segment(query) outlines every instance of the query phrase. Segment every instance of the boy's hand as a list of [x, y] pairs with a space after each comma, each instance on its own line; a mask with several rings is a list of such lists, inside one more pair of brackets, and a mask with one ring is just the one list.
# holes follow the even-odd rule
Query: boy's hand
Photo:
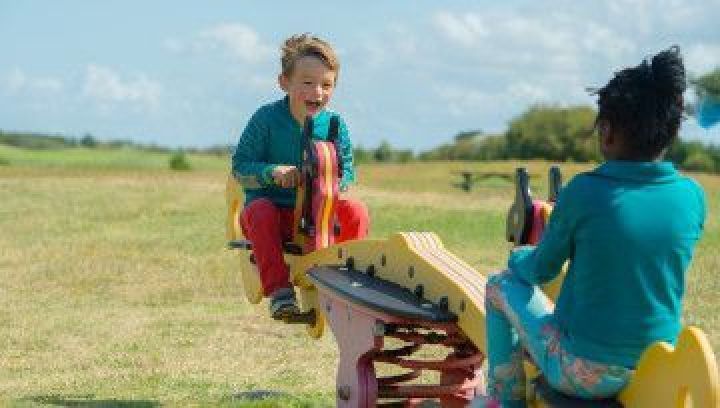
[[276, 185], [283, 188], [292, 188], [297, 186], [299, 181], [300, 175], [299, 170], [294, 166], [279, 165], [275, 167], [272, 172], [272, 177]]

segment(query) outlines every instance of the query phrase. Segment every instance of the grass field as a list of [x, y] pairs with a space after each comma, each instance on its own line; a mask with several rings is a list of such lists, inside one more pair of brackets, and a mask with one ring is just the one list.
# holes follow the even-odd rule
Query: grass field
[[[63, 152], [30, 152], [0, 146], [0, 157], [9, 163], [0, 167], [0, 406], [148, 407], [175, 406], [265, 407], [274, 406], [334, 406], [334, 380], [337, 349], [329, 332], [319, 341], [309, 339], [302, 328], [273, 323], [264, 308], [250, 305], [243, 299], [238, 270], [246, 264], [245, 258], [224, 249], [224, 193], [227, 159], [191, 155], [192, 172], [167, 171], [167, 155], [123, 151], [107, 152], [75, 149]], [[373, 237], [384, 237], [393, 232], [413, 230], [436, 231], [447, 247], [482, 272], [502, 268], [509, 246], [504, 240], [504, 216], [512, 198], [513, 186], [506, 179], [491, 177], [479, 183], [478, 188], [467, 194], [452, 185], [460, 179], [453, 171], [467, 170], [511, 173], [518, 163], [425, 163], [402, 165], [364, 165], [359, 167], [360, 184], [351, 193], [370, 205]], [[720, 232], [716, 215], [720, 201], [720, 177], [696, 175], [707, 191], [710, 210], [705, 232], [690, 273], [685, 321], [703, 327], [717, 352], [720, 348], [719, 306]], [[537, 178], [531, 179], [535, 190], [544, 196], [547, 162], [524, 163]], [[266, 390], [283, 393], [289, 397], [262, 402], [249, 402], [239, 397], [241, 393]], [[563, 165], [567, 177], [588, 166]]]

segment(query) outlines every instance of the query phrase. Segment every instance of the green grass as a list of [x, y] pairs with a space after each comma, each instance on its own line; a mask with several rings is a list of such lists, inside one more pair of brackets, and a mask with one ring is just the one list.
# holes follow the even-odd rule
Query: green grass
[[[23, 407], [48, 406], [104, 407], [204, 406], [235, 407], [333, 407], [337, 348], [329, 332], [321, 340], [310, 340], [301, 327], [276, 324], [267, 317], [266, 305], [249, 305], [243, 298], [238, 269], [246, 265], [246, 256], [224, 250], [226, 159], [190, 155], [191, 172], [174, 172], [167, 169], [168, 155], [115, 151], [30, 152], [0, 147], [0, 156], [8, 159], [10, 165], [0, 166], [0, 332], [0, 405]], [[372, 237], [385, 237], [396, 231], [435, 231], [449, 249], [483, 272], [503, 267], [509, 246], [504, 240], [504, 216], [512, 197], [512, 184], [503, 179], [490, 178], [467, 194], [452, 185], [460, 180], [455, 171], [512, 172], [517, 163], [428, 163], [403, 165], [366, 165], [359, 168], [360, 185], [351, 193], [368, 203], [372, 217]], [[720, 350], [719, 292], [720, 236], [716, 217], [710, 216], [689, 277], [685, 319], [704, 328], [716, 350]], [[720, 200], [720, 177], [697, 175], [708, 194], [709, 214], [717, 213]], [[267, 390], [286, 396], [263, 401], [241, 400], [240, 393]], [[533, 174], [545, 174], [547, 162], [526, 163]], [[545, 176], [532, 179], [533, 188], [544, 196]], [[567, 165], [562, 168], [568, 177], [587, 166]]]

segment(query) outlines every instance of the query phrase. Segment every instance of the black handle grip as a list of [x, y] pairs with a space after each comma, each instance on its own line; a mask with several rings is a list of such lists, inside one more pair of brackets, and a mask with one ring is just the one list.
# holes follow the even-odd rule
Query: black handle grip
[[516, 193], [514, 201], [507, 215], [506, 230], [506, 237], [509, 242], [513, 242], [516, 245], [522, 245], [528, 243], [530, 228], [531, 228], [533, 211], [532, 202], [529, 186], [529, 176], [526, 168], [518, 168], [516, 171]]
[[560, 169], [556, 164], [550, 167], [548, 174], [548, 201], [555, 202], [560, 191], [562, 187], [562, 175]]

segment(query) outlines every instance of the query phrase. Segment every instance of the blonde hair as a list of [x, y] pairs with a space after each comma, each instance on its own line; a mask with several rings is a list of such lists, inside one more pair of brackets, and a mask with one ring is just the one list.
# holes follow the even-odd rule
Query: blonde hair
[[308, 33], [304, 33], [294, 35], [287, 39], [281, 48], [282, 53], [281, 60], [282, 75], [289, 77], [293, 72], [296, 62], [303, 57], [310, 56], [318, 58], [324, 63], [327, 68], [335, 73], [335, 81], [337, 81], [340, 65], [336, 54], [331, 45], [325, 41]]

